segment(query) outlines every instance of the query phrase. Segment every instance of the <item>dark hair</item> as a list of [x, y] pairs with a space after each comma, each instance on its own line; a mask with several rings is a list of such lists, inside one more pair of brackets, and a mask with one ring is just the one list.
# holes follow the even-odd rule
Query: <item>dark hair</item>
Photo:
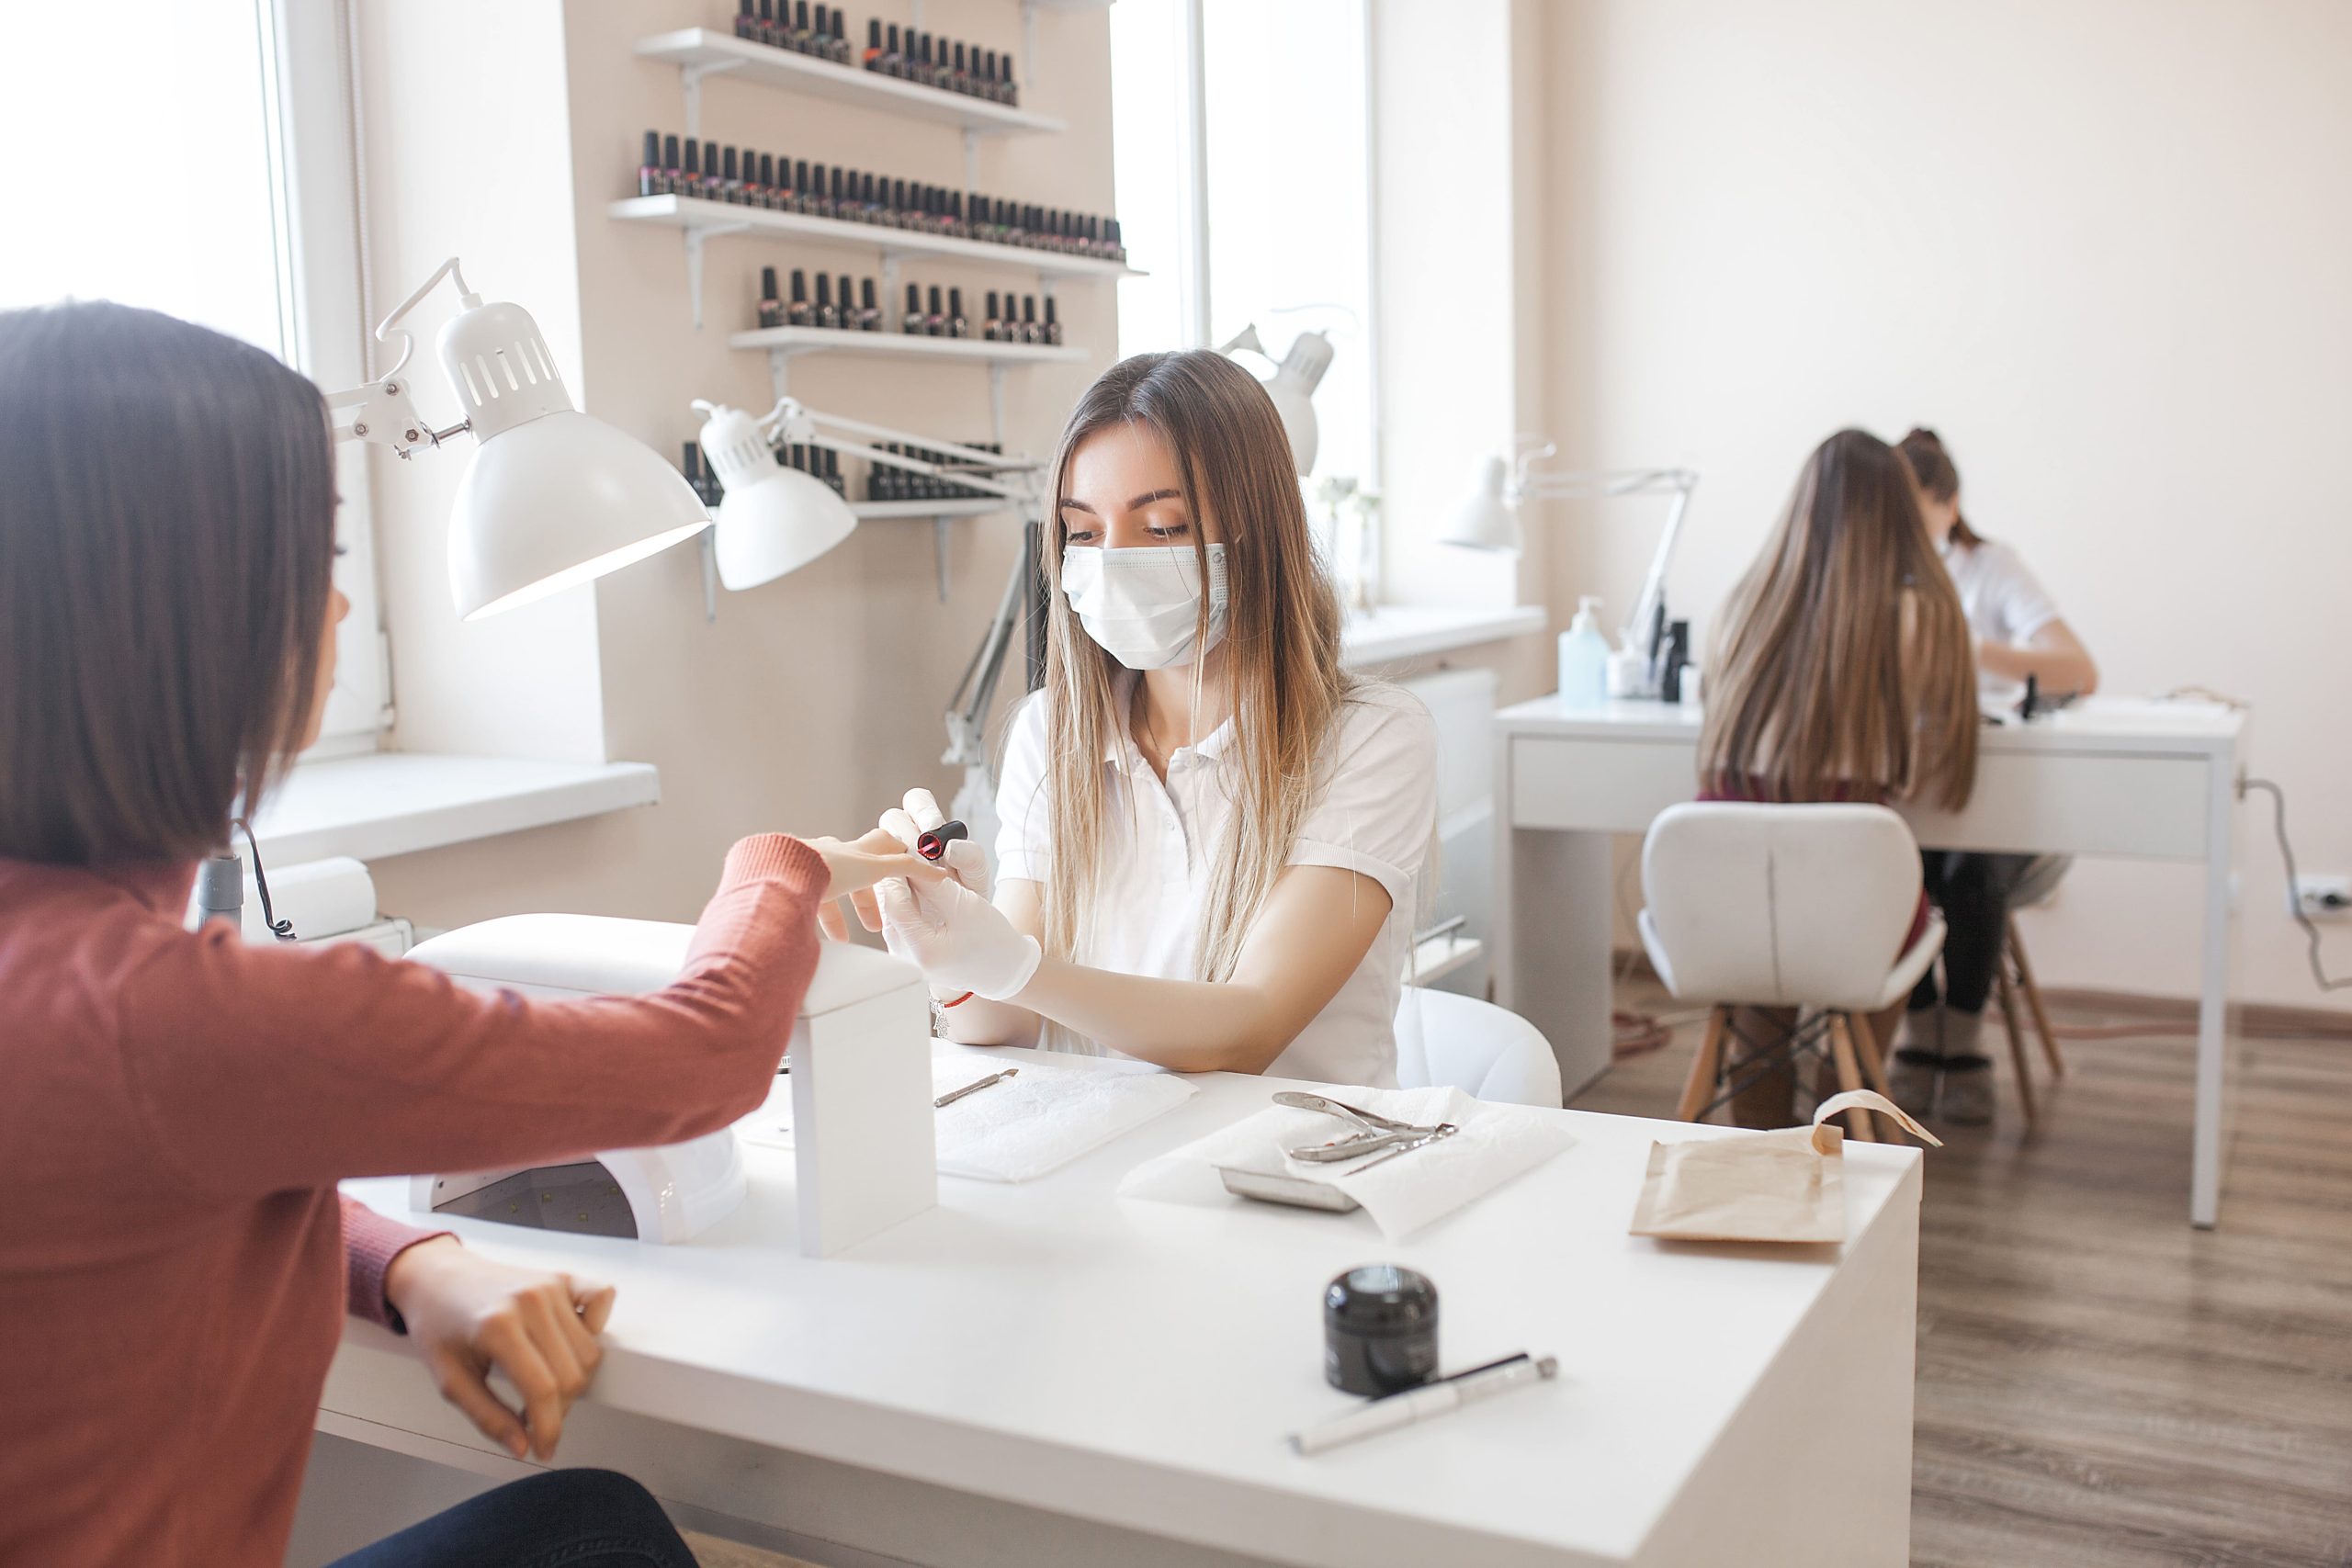
[[[1953, 500], [1958, 494], [1960, 483], [1957, 468], [1937, 433], [1926, 427], [1913, 427], [1896, 446], [1908, 464], [1920, 487], [1929, 498], [1940, 502]], [[1957, 512], [1950, 537], [1963, 547], [1972, 548], [1984, 541]]]
[[336, 483], [324, 402], [316, 386], [259, 348], [164, 314], [104, 302], [0, 312], [0, 856], [78, 865], [121, 859], [197, 857], [225, 842], [232, 813], [258, 798], [304, 739], [331, 592]]

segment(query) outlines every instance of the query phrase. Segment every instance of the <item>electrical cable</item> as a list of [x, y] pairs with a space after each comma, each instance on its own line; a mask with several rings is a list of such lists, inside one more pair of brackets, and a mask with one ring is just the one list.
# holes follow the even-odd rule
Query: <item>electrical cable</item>
[[248, 846], [264, 924], [278, 942], [292, 942], [297, 940], [290, 919], [281, 920], [275, 918], [270, 896], [257, 845], [248, 821], [239, 817], [232, 825], [243, 833]]
[[2290, 902], [2290, 915], [2308, 941], [2308, 960], [2316, 985], [2323, 992], [2352, 987], [2352, 976], [2332, 978], [2324, 972], [2321, 953], [2323, 934], [2301, 907], [2295, 861], [2286, 829], [2283, 788], [2273, 781], [2242, 777], [2239, 782], [2239, 795], [2256, 789], [2269, 792], [2274, 803], [2274, 828], [2286, 874]]

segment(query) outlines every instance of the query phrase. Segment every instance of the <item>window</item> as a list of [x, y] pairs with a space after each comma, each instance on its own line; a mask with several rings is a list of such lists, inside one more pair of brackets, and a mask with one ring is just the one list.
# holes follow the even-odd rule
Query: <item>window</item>
[[[1298, 331], [1323, 330], [1332, 338], [1336, 355], [1314, 399], [1320, 434], [1316, 478], [1349, 477], [1372, 489], [1377, 475], [1365, 0], [1125, 0], [1112, 8], [1115, 171], [1120, 215], [1132, 260], [1154, 276], [1120, 284], [1120, 352], [1222, 344], [1253, 322], [1271, 355], [1279, 360]], [[1188, 109], [1189, 33], [1197, 12], [1201, 34], [1201, 114]]]
[[[258, 344], [334, 391], [364, 378], [356, 201], [337, 6], [312, 0], [116, 0], [103, 10], [103, 46], [94, 40], [90, 10], [62, 5], [21, 8], [0, 58], [0, 143], [34, 152], [17, 171], [17, 241], [0, 249], [0, 310], [70, 299], [107, 299], [166, 311]], [[339, 583], [355, 606], [342, 631], [337, 680], [320, 749], [346, 751], [368, 747], [389, 716], [368, 516], [366, 453], [342, 446]]]

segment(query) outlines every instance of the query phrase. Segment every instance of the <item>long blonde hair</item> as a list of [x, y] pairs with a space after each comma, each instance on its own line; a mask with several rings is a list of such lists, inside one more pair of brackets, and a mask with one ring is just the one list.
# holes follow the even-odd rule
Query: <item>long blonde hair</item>
[[1860, 430], [1845, 430], [1824, 441], [1809, 457], [1779, 527], [1728, 602], [1710, 668], [1700, 756], [1701, 783], [1713, 794], [1770, 800], [1925, 799], [1956, 810], [1973, 791], [1979, 720], [1970, 637], [1961, 601], [1926, 532], [1910, 469], [1894, 448]]
[[[1042, 554], [1050, 589], [1044, 695], [1051, 740], [1046, 807], [1052, 851], [1043, 904], [1044, 948], [1071, 959], [1085, 953], [1107, 843], [1108, 798], [1102, 760], [1124, 742], [1130, 717], [1116, 699], [1124, 667], [1089, 637], [1061, 593], [1062, 511], [1073, 453], [1094, 434], [1125, 423], [1144, 426], [1168, 451], [1196, 524], [1213, 514], [1222, 529], [1228, 588], [1227, 628], [1220, 650], [1229, 682], [1235, 784], [1229, 829], [1216, 856], [1197, 945], [1196, 977], [1220, 981], [1230, 976], [1245, 937], [1283, 866], [1317, 792], [1318, 768], [1354, 683], [1340, 666], [1339, 599], [1311, 541], [1289, 445], [1273, 405], [1258, 381], [1224, 355], [1193, 351], [1130, 356], [1103, 373], [1082, 398], [1066, 427], [1056, 460]], [[1209, 580], [1205, 527], [1193, 529], [1204, 586]], [[1198, 647], [1209, 645], [1209, 596], [1202, 592]]]

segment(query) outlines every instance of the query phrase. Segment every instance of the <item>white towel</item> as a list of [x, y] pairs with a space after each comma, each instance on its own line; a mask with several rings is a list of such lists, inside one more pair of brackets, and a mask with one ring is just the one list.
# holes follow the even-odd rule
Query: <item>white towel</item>
[[1212, 1205], [1246, 1201], [1227, 1193], [1216, 1168], [1225, 1167], [1323, 1181], [1357, 1201], [1390, 1240], [1400, 1238], [1464, 1206], [1569, 1146], [1575, 1140], [1561, 1114], [1480, 1101], [1451, 1088], [1386, 1090], [1332, 1086], [1330, 1097], [1360, 1109], [1421, 1126], [1449, 1121], [1459, 1127], [1457, 1134], [1373, 1166], [1366, 1156], [1361, 1174], [1287, 1157], [1285, 1149], [1348, 1137], [1354, 1126], [1322, 1112], [1274, 1106], [1133, 1168], [1120, 1184], [1121, 1196]]
[[[953, 1053], [933, 1057], [934, 1098], [1012, 1066], [1019, 1073], [956, 1100], [935, 1112], [937, 1163], [942, 1174], [1016, 1183], [1042, 1177], [1174, 1108], [1198, 1091], [1189, 1080], [1145, 1064], [1098, 1059], [1057, 1060], [1051, 1053], [1033, 1052], [984, 1058]], [[737, 1126], [747, 1143], [782, 1148], [792, 1147], [790, 1079], [780, 1076], [767, 1105]]]

